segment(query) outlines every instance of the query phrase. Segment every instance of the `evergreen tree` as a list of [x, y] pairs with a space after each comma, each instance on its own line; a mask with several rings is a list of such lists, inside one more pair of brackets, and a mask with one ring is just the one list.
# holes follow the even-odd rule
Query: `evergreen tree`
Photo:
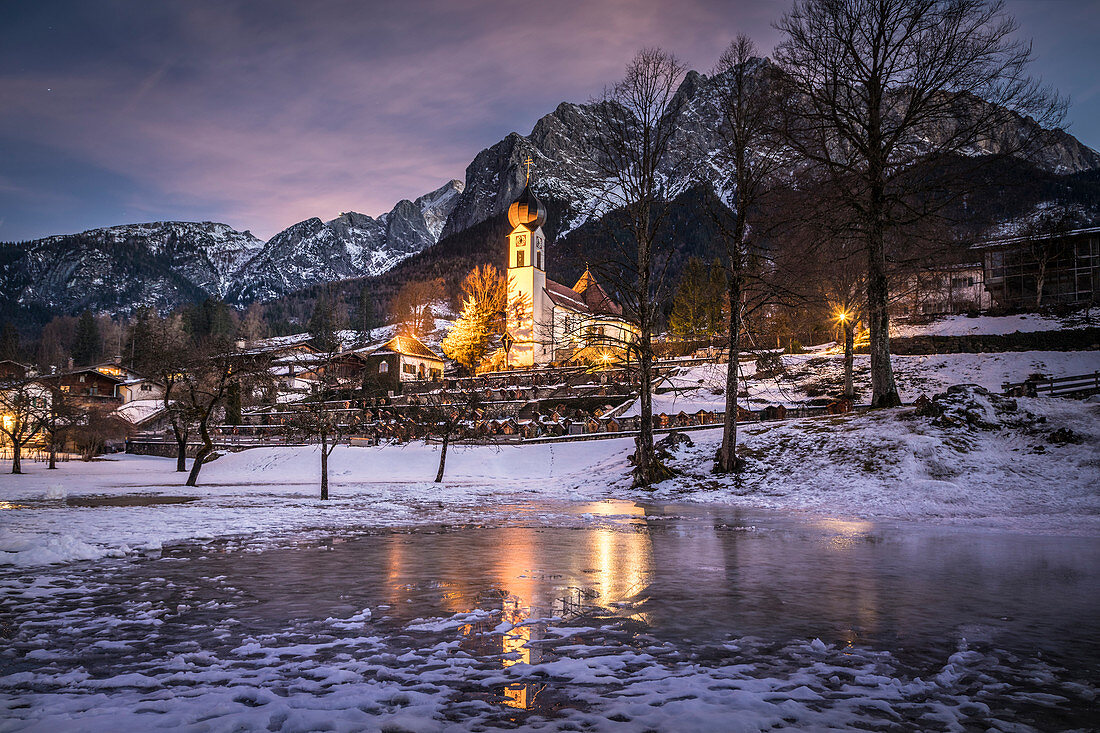
[[0, 360], [6, 360], [19, 361], [21, 360], [19, 335], [13, 324], [9, 321], [5, 321], [0, 329]]
[[129, 327], [123, 355], [125, 361], [132, 369], [136, 363], [142, 363], [146, 361], [147, 353], [151, 346], [153, 337], [154, 323], [157, 317], [152, 308], [142, 308], [136, 315]]
[[337, 350], [339, 345], [339, 333], [340, 327], [337, 301], [329, 291], [323, 291], [315, 302], [313, 311], [309, 321], [308, 328], [314, 347], [324, 352], [333, 352]]
[[481, 361], [489, 347], [490, 335], [490, 324], [486, 312], [472, 299], [468, 298], [464, 301], [462, 312], [452, 328], [448, 333], [441, 344], [444, 352], [448, 357], [469, 368], [476, 367]]
[[265, 338], [268, 334], [268, 327], [264, 317], [264, 308], [262, 304], [258, 303], [254, 303], [247, 309], [245, 317], [240, 324], [239, 337], [250, 342], [259, 340]]
[[359, 293], [355, 314], [355, 327], [366, 341], [370, 341], [373, 336], [372, 331], [376, 325], [373, 306], [370, 289], [367, 285], [363, 285]]
[[75, 364], [79, 366], [89, 365], [98, 361], [102, 352], [102, 340], [98, 325], [90, 310], [86, 310], [81, 316], [77, 324], [75, 340], [72, 350], [72, 356]]
[[723, 274], [720, 266], [708, 269], [699, 258], [692, 257], [685, 267], [673, 301], [672, 309], [669, 319], [669, 328], [678, 339], [685, 341], [709, 339], [720, 330], [722, 293], [724, 292], [724, 283], [721, 278]]

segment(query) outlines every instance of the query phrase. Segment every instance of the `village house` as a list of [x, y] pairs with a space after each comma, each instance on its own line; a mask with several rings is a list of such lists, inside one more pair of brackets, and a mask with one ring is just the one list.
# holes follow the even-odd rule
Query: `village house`
[[1030, 308], [1038, 305], [1096, 303], [1100, 298], [1100, 226], [1040, 236], [1018, 236], [991, 240], [974, 245], [973, 250], [982, 257], [984, 283], [995, 305], [1004, 308]]
[[364, 372], [363, 385], [367, 390], [392, 392], [399, 395], [403, 383], [418, 381], [438, 381], [442, 379], [445, 364], [443, 358], [433, 351], [415, 336], [410, 334], [400, 334], [379, 346], [366, 348], [358, 351], [364, 359]]

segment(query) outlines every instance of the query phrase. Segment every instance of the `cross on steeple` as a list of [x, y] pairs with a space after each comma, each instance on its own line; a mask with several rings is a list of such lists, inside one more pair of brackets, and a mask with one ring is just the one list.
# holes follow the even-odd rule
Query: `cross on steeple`
[[524, 161], [526, 168], [526, 184], [529, 185], [530, 179], [530, 168], [534, 161], [532, 159], [529, 154]]

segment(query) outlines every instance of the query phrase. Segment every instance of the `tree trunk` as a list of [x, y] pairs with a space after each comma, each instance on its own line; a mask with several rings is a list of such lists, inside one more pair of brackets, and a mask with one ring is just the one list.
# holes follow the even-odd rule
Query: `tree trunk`
[[848, 399], [853, 400], [855, 396], [854, 389], [854, 377], [853, 373], [854, 359], [854, 336], [855, 324], [853, 318], [849, 317], [845, 319], [843, 326], [844, 330], [844, 391], [843, 396]]
[[740, 317], [741, 279], [740, 274], [735, 274], [729, 280], [730, 327], [728, 345], [728, 358], [726, 382], [725, 414], [722, 443], [717, 457], [715, 469], [720, 472], [733, 472], [739, 470], [740, 462], [736, 456], [737, 440], [737, 397], [739, 389], [739, 361], [741, 321]]
[[1041, 308], [1042, 302], [1043, 291], [1045, 280], [1045, 262], [1041, 257], [1040, 259], [1037, 272], [1036, 291], [1036, 298], [1035, 305], [1036, 309]]
[[651, 379], [652, 363], [651, 342], [648, 334], [642, 333], [639, 351], [640, 401], [640, 419], [639, 434], [636, 440], [635, 460], [636, 464], [634, 486], [647, 486], [651, 483], [652, 465], [655, 459], [653, 445], [652, 404]]
[[888, 303], [889, 287], [886, 271], [884, 238], [881, 226], [872, 225], [868, 250], [868, 298], [870, 362], [872, 389], [872, 407], [879, 408], [895, 407], [901, 404], [894, 378], [890, 356]]
[[327, 433], [321, 432], [321, 446], [320, 465], [321, 469], [320, 492], [320, 496], [321, 500], [329, 500], [328, 471], [328, 457], [329, 453], [328, 448]]
[[177, 446], [177, 459], [176, 472], [186, 472], [186, 458], [187, 436], [173, 424], [173, 431]]
[[50, 444], [49, 453], [48, 469], [57, 469], [56, 463], [57, 445], [55, 440], [51, 440]]
[[12, 442], [12, 467], [11, 474], [22, 474], [21, 467], [21, 444], [14, 440]]
[[209, 413], [199, 422], [200, 434], [203, 443], [198, 450], [186, 483], [187, 486], [197, 486], [197, 478], [204, 461], [213, 451], [214, 447], [208, 431], [207, 424], [209, 417]]
[[435, 480], [436, 483], [441, 483], [444, 475], [449, 439], [449, 433], [445, 432], [442, 437], [440, 459], [437, 474]]

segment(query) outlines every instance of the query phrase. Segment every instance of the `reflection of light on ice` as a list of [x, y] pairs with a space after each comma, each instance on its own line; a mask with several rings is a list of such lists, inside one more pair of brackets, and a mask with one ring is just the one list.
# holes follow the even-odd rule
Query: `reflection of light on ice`
[[597, 516], [620, 516], [645, 518], [645, 508], [632, 501], [618, 500], [605, 500], [586, 504], [579, 507], [579, 513]]
[[[879, 625], [879, 606], [877, 580], [876, 576], [872, 575], [864, 578], [862, 583], [855, 584], [850, 593], [832, 598], [832, 604], [857, 618], [860, 630], [867, 632], [877, 630]], [[872, 522], [860, 520], [825, 519], [817, 522], [818, 527], [835, 534], [829, 539], [829, 546], [843, 557], [850, 558], [855, 565], [858, 560], [852, 555], [854, 550], [875, 539], [873, 533], [875, 526]], [[846, 641], [850, 646], [858, 635], [854, 628], [847, 636]]]
[[599, 583], [603, 603], [608, 604], [617, 602], [637, 594], [645, 587], [652, 565], [652, 545], [648, 532], [620, 531], [606, 529], [590, 533], [589, 562]]

